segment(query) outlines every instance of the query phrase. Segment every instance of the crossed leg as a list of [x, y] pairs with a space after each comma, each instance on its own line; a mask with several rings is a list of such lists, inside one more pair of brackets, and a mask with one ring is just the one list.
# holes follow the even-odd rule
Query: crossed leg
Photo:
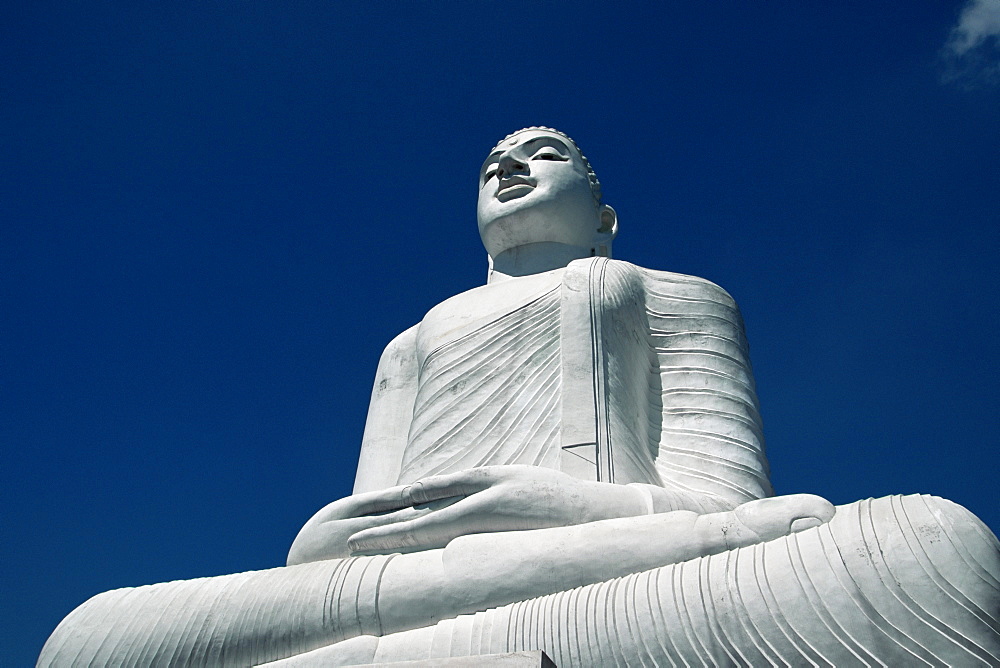
[[467, 535], [454, 540], [444, 548], [408, 554], [337, 559], [269, 570], [105, 592], [82, 604], [59, 625], [43, 649], [37, 665], [159, 665], [163, 664], [254, 665], [298, 655], [354, 637], [383, 635], [435, 624], [440, 620], [767, 541], [829, 521], [836, 512], [827, 501], [809, 494], [752, 501], [729, 512], [700, 515], [687, 511], [599, 521], [580, 525], [527, 531]]

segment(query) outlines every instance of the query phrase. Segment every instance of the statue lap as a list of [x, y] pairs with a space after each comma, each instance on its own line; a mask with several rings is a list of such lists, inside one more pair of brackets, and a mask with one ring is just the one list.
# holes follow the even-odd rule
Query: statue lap
[[[61, 624], [43, 650], [39, 665], [225, 665], [328, 666], [542, 650], [559, 665], [775, 665], [809, 660], [819, 665], [996, 665], [1000, 658], [1000, 633], [997, 622], [1000, 599], [1000, 546], [990, 530], [964, 508], [937, 497], [905, 496], [863, 501], [839, 507], [830, 522], [781, 538], [571, 588], [430, 623], [404, 632], [384, 626], [378, 588], [393, 557], [361, 557], [106, 592], [83, 604]], [[545, 543], [545, 529], [534, 540]]]

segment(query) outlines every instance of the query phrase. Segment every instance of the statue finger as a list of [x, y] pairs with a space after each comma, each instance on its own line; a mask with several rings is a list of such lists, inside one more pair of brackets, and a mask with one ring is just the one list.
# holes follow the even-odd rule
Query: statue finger
[[467, 470], [455, 473], [427, 477], [416, 482], [408, 488], [406, 495], [412, 505], [421, 504], [451, 497], [469, 496], [488, 488], [492, 485], [494, 478], [490, 470], [485, 468]]
[[770, 539], [818, 526], [829, 521], [835, 514], [836, 510], [831, 503], [819, 496], [808, 494], [795, 494], [793, 495], [771, 497], [745, 503], [735, 509], [734, 513], [741, 523], [762, 537]]
[[368, 555], [415, 551], [416, 541], [412, 534], [411, 521], [367, 528], [351, 536], [347, 541], [351, 556], [364, 556]]
[[484, 503], [470, 499], [464, 499], [455, 504], [408, 521], [393, 523], [360, 531], [349, 538], [348, 544], [353, 554], [358, 555], [395, 551], [408, 552], [443, 547], [453, 539], [466, 534], [503, 530], [494, 526], [496, 518], [489, 513], [489, 502]]
[[349, 520], [356, 528], [355, 534], [373, 528], [408, 522], [419, 518], [433, 511], [427, 508], [416, 508], [408, 507], [398, 510], [375, 515], [370, 515]]
[[390, 488], [353, 496], [345, 498], [344, 517], [357, 517], [399, 510], [411, 506], [407, 494], [407, 486], [397, 486]]

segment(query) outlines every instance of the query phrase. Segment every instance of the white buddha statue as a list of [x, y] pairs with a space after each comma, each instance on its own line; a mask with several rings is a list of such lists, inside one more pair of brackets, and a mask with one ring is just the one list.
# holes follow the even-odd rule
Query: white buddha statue
[[742, 322], [730, 295], [703, 279], [644, 269], [609, 258], [618, 223], [586, 158], [568, 137], [549, 128], [528, 128], [508, 136], [490, 153], [481, 170], [477, 219], [490, 261], [489, 283], [446, 300], [388, 345], [378, 367], [353, 495], [322, 508], [299, 532], [283, 568], [106, 592], [87, 601], [63, 620], [42, 651], [38, 665], [345, 665], [543, 649], [559, 665], [1000, 665], [1000, 547], [992, 533], [965, 509], [932, 496], [889, 497], [835, 508], [815, 495], [771, 496], [761, 424]]

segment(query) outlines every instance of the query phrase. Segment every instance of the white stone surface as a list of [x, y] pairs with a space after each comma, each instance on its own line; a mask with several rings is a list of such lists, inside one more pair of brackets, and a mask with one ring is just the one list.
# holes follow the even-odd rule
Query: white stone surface
[[770, 498], [762, 430], [742, 322], [730, 295], [704, 279], [644, 269], [608, 257], [618, 227], [615, 211], [601, 202], [597, 178], [573, 142], [556, 131], [534, 128], [510, 135], [493, 150], [481, 170], [478, 220], [491, 265], [487, 284], [445, 301], [389, 344], [378, 366], [353, 495], [327, 505], [306, 523], [294, 541], [285, 568], [107, 592], [83, 604], [62, 622], [44, 648], [38, 665], [314, 665], [348, 665], [543, 650], [559, 665], [768, 664], [1000, 664], [1000, 549], [995, 537], [970, 512], [935, 497], [893, 497], [838, 507], [810, 494]]

